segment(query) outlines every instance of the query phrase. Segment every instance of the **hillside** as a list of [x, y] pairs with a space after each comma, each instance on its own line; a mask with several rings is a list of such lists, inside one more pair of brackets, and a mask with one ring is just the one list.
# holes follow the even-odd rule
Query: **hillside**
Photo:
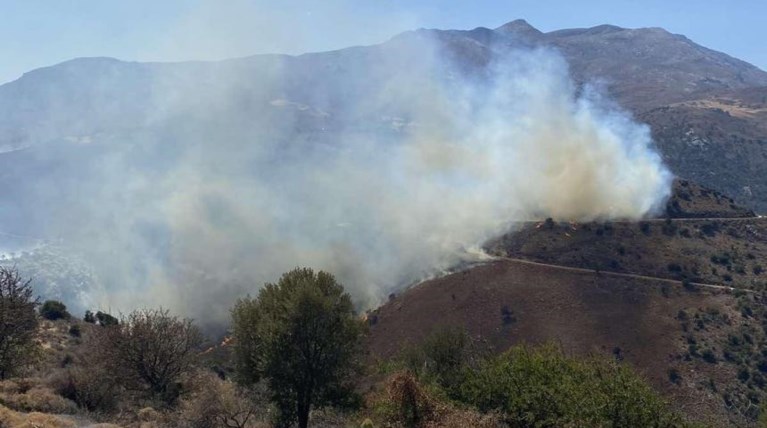
[[736, 203], [733, 199], [719, 192], [684, 179], [677, 179], [673, 182], [671, 195], [667, 201], [665, 212], [659, 217], [676, 219], [707, 218], [751, 218], [757, 216], [753, 211]]
[[767, 258], [767, 219], [758, 217], [736, 205], [729, 198], [685, 181], [675, 183], [675, 192], [668, 204], [668, 217], [664, 219], [649, 219], [638, 222], [614, 222], [582, 224], [547, 221], [522, 225], [518, 230], [488, 242], [486, 247], [492, 255], [570, 267], [635, 274], [755, 290], [764, 290], [767, 286], [764, 262]]
[[488, 243], [486, 248], [497, 260], [416, 285], [369, 315], [372, 323], [371, 347], [375, 356], [384, 357], [396, 354], [405, 343], [416, 343], [443, 325], [463, 326], [499, 351], [515, 344], [555, 342], [576, 355], [606, 354], [634, 365], [685, 414], [710, 426], [751, 426], [756, 413], [751, 407], [767, 398], [760, 351], [767, 341], [762, 324], [767, 277], [762, 264], [767, 260], [767, 220], [755, 217], [717, 193], [684, 181], [678, 181], [668, 208], [692, 218], [649, 219], [642, 222], [619, 222], [586, 224], [558, 223], [550, 220], [522, 225], [518, 230]]
[[755, 88], [747, 91], [726, 92], [722, 96], [717, 92], [686, 102], [673, 104], [648, 110], [639, 115], [639, 119], [651, 125], [654, 139], [665, 159], [678, 175], [733, 196], [737, 201], [761, 212], [767, 210], [763, 195], [767, 192], [767, 177], [764, 163], [767, 159], [767, 110], [765, 106], [765, 88]]
[[[727, 335], [735, 335], [752, 323], [740, 314], [738, 299], [727, 293], [716, 290], [689, 292], [677, 284], [568, 271], [507, 261], [499, 261], [420, 284], [397, 297], [373, 313], [371, 348], [380, 357], [395, 355], [406, 343], [416, 343], [430, 332], [446, 325], [465, 327], [473, 335], [487, 341], [499, 351], [513, 344], [554, 342], [560, 344], [569, 352], [581, 355], [592, 353], [610, 355], [634, 365], [657, 388], [672, 398], [676, 407], [692, 417], [716, 426], [728, 426], [727, 420], [744, 422], [736, 412], [729, 412], [722, 396], [728, 394], [737, 397], [740, 406], [747, 407], [748, 400], [742, 397], [751, 389], [735, 381], [738, 365], [722, 362], [713, 365], [701, 357], [709, 347], [721, 361]], [[700, 350], [691, 354], [690, 342], [696, 343]], [[681, 377], [669, 376], [674, 371]]]
[[732, 89], [767, 85], [767, 73], [745, 62], [699, 45], [682, 35], [673, 34], [661, 28], [628, 29], [610, 25], [602, 25], [590, 28], [566, 29], [542, 33], [523, 20], [517, 20], [499, 27], [496, 31], [527, 40], [533, 44], [542, 44], [558, 48], [567, 58], [574, 76], [582, 82], [601, 80], [606, 84], [611, 95], [617, 98], [623, 105], [636, 111], [690, 99], [692, 94], [711, 90]]

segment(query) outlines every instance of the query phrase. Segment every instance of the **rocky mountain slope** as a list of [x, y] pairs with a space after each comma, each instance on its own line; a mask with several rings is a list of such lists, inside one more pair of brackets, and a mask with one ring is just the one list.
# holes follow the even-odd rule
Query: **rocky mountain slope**
[[650, 109], [639, 114], [639, 119], [651, 125], [654, 138], [665, 159], [678, 175], [714, 188], [734, 197], [740, 202], [748, 205], [760, 212], [765, 212], [767, 208], [764, 198], [767, 184], [767, 170], [764, 165], [767, 160], [767, 87], [732, 91], [713, 91], [708, 94], [699, 94], [692, 100]]
[[565, 57], [577, 82], [601, 84], [610, 96], [650, 125], [663, 156], [676, 174], [734, 196], [737, 200], [759, 210], [767, 209], [767, 167], [767, 135], [763, 110], [767, 73], [749, 64], [658, 28], [628, 29], [605, 25], [587, 29], [570, 29], [543, 33], [523, 21], [514, 21], [496, 29], [479, 28], [468, 31], [423, 30], [402, 34], [380, 45], [297, 56], [262, 55], [219, 62], [155, 63], [124, 62], [108, 58], [78, 59], [27, 73], [21, 78], [0, 87], [0, 184], [11, 191], [20, 207], [0, 206], [0, 221], [7, 222], [18, 216], [14, 229], [28, 224], [35, 211], [21, 202], [37, 203], [33, 189], [46, 187], [29, 183], [29, 177], [75, 186], [89, 179], [88, 165], [105, 156], [121, 156], [163, 168], [160, 158], [171, 158], [189, 139], [226, 137], [234, 141], [245, 141], [262, 132], [265, 124], [284, 124], [273, 136], [280, 141], [312, 140], [332, 141], [333, 131], [352, 128], [395, 131], [407, 122], [407, 112], [393, 110], [384, 103], [374, 103], [366, 108], [348, 103], [352, 94], [378, 100], [391, 81], [409, 84], [409, 68], [424, 60], [418, 46], [425, 39], [433, 40], [467, 76], [481, 77], [498, 52], [543, 46], [559, 51]]
[[611, 95], [615, 97], [626, 107], [638, 111], [694, 98], [693, 94], [713, 90], [767, 86], [767, 73], [745, 62], [699, 45], [682, 35], [673, 34], [661, 28], [628, 29], [610, 25], [605, 25], [584, 29], [568, 29], [538, 34], [524, 21], [513, 21], [497, 30], [529, 39], [534, 42], [556, 47], [566, 56], [575, 77], [580, 81], [589, 82], [595, 79], [604, 81]]

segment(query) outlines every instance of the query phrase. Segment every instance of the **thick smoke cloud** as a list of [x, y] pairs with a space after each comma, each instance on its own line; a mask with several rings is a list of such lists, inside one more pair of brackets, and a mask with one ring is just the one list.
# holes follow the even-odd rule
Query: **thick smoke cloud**
[[51, 226], [48, 235], [65, 236], [64, 227], [78, 229], [66, 237], [68, 245], [87, 255], [105, 292], [96, 298], [101, 306], [120, 309], [159, 304], [205, 321], [222, 322], [232, 301], [296, 266], [308, 266], [336, 273], [362, 308], [377, 304], [393, 291], [462, 263], [483, 258], [480, 248], [486, 240], [511, 229], [515, 222], [548, 217], [565, 220], [639, 219], [660, 208], [669, 193], [671, 176], [653, 148], [648, 128], [601, 99], [597, 91], [573, 84], [565, 62], [557, 53], [544, 49], [509, 49], [492, 52], [486, 65], [462, 64], [426, 31], [404, 35], [363, 55], [354, 50], [303, 59], [304, 65], [346, 64], [346, 69], [327, 72], [334, 81], [315, 81], [298, 89], [290, 57], [251, 67], [223, 67], [206, 79], [204, 74], [165, 73], [151, 81], [153, 110], [142, 126], [151, 131], [131, 133], [129, 149], [104, 156], [81, 192], [89, 195], [87, 204]]

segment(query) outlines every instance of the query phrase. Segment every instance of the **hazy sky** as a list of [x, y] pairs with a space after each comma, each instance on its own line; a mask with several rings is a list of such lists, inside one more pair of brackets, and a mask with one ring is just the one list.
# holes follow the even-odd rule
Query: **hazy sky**
[[587, 27], [605, 23], [628, 27], [659, 26], [687, 36], [698, 43], [740, 58], [767, 70], [767, 27], [763, 24], [767, 13], [767, 0], [612, 0], [608, 1], [538, 0], [462, 0], [271, 0], [0, 0], [0, 83], [16, 79], [25, 71], [82, 56], [110, 56], [126, 60], [157, 61], [200, 59], [216, 59], [268, 52], [293, 53], [334, 49], [354, 45], [378, 43], [401, 31], [420, 27], [435, 28], [470, 29], [479, 26], [494, 28], [516, 18], [523, 18], [543, 31], [576, 27]]

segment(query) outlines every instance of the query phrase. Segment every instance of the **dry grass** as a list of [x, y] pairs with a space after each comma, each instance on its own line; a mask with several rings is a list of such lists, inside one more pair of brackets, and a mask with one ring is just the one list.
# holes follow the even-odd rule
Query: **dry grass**
[[[504, 426], [499, 416], [495, 414], [483, 414], [471, 409], [457, 408], [450, 404], [436, 398], [411, 374], [407, 372], [398, 372], [386, 379], [384, 392], [374, 393], [370, 396], [369, 406], [373, 411], [372, 419], [366, 419], [363, 423], [369, 426], [433, 428], [461, 428], [465, 427], [482, 428], [492, 428]], [[378, 423], [372, 422], [373, 418]]]
[[41, 385], [39, 380], [21, 379], [23, 380], [12, 380], [0, 382], [0, 403], [14, 410], [27, 412], [32, 411], [48, 413], [65, 414], [74, 414], [77, 410], [77, 406], [73, 402], [62, 397], [49, 388]]
[[35, 412], [26, 414], [14, 411], [4, 406], [0, 406], [0, 425], [4, 428], [75, 428], [76, 424], [57, 416]]
[[270, 419], [271, 408], [267, 402], [264, 391], [242, 389], [230, 381], [222, 380], [211, 373], [202, 372], [196, 375], [190, 383], [195, 389], [189, 396], [181, 400], [179, 408], [174, 417], [175, 426], [196, 427], [202, 428], [215, 427], [259, 428], [270, 426], [266, 423]]
[[59, 395], [68, 399], [84, 410], [91, 411], [108, 412], [116, 408], [121, 398], [120, 390], [115, 380], [105, 372], [102, 367], [95, 366], [90, 368], [84, 367], [75, 367], [59, 371], [50, 378], [50, 385]]

